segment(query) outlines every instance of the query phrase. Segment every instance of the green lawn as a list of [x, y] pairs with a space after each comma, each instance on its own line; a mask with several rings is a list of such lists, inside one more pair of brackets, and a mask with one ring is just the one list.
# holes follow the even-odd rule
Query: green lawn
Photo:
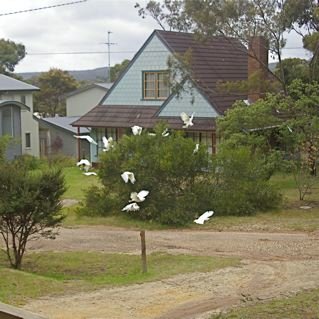
[[294, 296], [293, 297], [277, 299], [272, 301], [260, 303], [246, 307], [236, 308], [228, 313], [215, 316], [213, 316], [209, 319], [315, 319], [319, 318], [319, 289], [312, 290], [301, 292]]
[[84, 191], [88, 189], [90, 186], [95, 185], [99, 185], [99, 181], [97, 176], [87, 176], [83, 175], [83, 171], [82, 171], [77, 167], [67, 167], [63, 169], [63, 170], [65, 177], [67, 189], [63, 196], [63, 198], [72, 199], [82, 200], [84, 197]]
[[[298, 191], [296, 190], [292, 176], [288, 175], [277, 175], [272, 178], [272, 183], [276, 185], [282, 193], [284, 198], [283, 207], [275, 211], [263, 213], [258, 213], [251, 216], [218, 216], [218, 212], [213, 216], [209, 222], [201, 226], [194, 224], [190, 224], [188, 228], [193, 229], [197, 229], [223, 231], [267, 231], [271, 232], [284, 231], [313, 231], [319, 228], [319, 177], [317, 184], [303, 203], [298, 200]], [[78, 216], [76, 213], [76, 207], [64, 208], [64, 212], [67, 217], [64, 223], [65, 226], [84, 225], [105, 225], [137, 229], [144, 229], [148, 230], [157, 229], [167, 229], [170, 227], [154, 223], [145, 222], [131, 219], [127, 217], [124, 213], [120, 211], [112, 216], [106, 217]], [[99, 181], [97, 177], [87, 177], [76, 167], [64, 168], [68, 189], [63, 198], [72, 198], [80, 200], [84, 198], [84, 190], [91, 185], [98, 185]], [[308, 210], [301, 209], [300, 206], [307, 205], [314, 207]]]
[[155, 253], [147, 256], [148, 264], [148, 272], [144, 274], [141, 271], [141, 263], [140, 256], [121, 254], [107, 254], [96, 252], [66, 252], [34, 253], [26, 254], [23, 263], [23, 269], [19, 271], [8, 268], [7, 262], [4, 253], [0, 251], [0, 301], [12, 304], [23, 304], [29, 298], [35, 298], [46, 295], [58, 295], [109, 286], [115, 286], [132, 284], [158, 280], [172, 276], [177, 274], [195, 272], [206, 272], [225, 267], [232, 266], [238, 266], [240, 261], [236, 258], [205, 257], [182, 255], [171, 255], [163, 253]]

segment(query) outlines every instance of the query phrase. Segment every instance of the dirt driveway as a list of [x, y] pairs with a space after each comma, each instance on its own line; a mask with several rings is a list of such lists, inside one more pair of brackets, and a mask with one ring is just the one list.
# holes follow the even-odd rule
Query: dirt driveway
[[[25, 308], [54, 319], [100, 319], [104, 318], [117, 319], [185, 319], [189, 318], [198, 319], [209, 318], [210, 314], [239, 304], [289, 295], [304, 289], [319, 287], [319, 233], [259, 233], [192, 231], [146, 231], [148, 252], [157, 251], [212, 256], [237, 256], [243, 259], [241, 267], [231, 267], [208, 273], [197, 273], [176, 276], [169, 279], [156, 282], [111, 289], [106, 289], [57, 298], [44, 298], [30, 302]], [[103, 227], [62, 228], [59, 236], [55, 241], [43, 240], [32, 242], [28, 250], [39, 250], [70, 251], [80, 250], [89, 251], [119, 252], [136, 254], [140, 252], [139, 232]]]

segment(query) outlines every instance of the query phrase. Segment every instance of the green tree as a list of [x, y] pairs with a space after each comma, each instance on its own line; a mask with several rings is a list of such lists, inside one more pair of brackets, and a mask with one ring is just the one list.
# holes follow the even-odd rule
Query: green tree
[[[293, 80], [298, 79], [302, 80], [304, 82], [309, 82], [310, 80], [310, 75], [309, 62], [306, 60], [298, 58], [287, 58], [282, 61], [282, 65], [281, 65], [284, 75], [284, 77], [286, 85], [287, 85], [291, 84]], [[278, 65], [276, 67], [274, 71], [279, 77], [281, 71]]]
[[114, 82], [118, 78], [128, 65], [130, 62], [130, 60], [126, 59], [120, 63], [116, 64], [112, 67], [111, 68], [111, 82]]
[[16, 43], [10, 40], [0, 39], [0, 73], [7, 74], [9, 74], [14, 71], [15, 67], [19, 62], [21, 60], [25, 57], [25, 49], [24, 45], [20, 43]]
[[27, 243], [32, 239], [40, 237], [52, 238], [56, 235], [55, 228], [62, 222], [63, 217], [59, 212], [61, 208], [61, 195], [65, 192], [64, 179], [61, 170], [29, 171], [22, 158], [17, 160], [0, 165], [0, 233], [4, 239], [6, 252], [10, 263], [13, 268], [19, 269], [26, 249]]
[[61, 115], [65, 115], [65, 100], [64, 95], [78, 88], [79, 84], [74, 77], [73, 77], [66, 71], [61, 70], [59, 69], [53, 68], [46, 72], [42, 73], [41, 75], [31, 81], [40, 88], [40, 91], [34, 94], [34, 107], [35, 111], [46, 114], [50, 116], [54, 116], [57, 114]]

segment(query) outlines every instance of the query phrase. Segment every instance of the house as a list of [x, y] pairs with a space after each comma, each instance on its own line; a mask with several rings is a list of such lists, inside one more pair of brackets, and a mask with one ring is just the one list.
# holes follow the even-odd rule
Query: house
[[13, 137], [13, 141], [9, 146], [7, 150], [7, 158], [10, 159], [23, 154], [27, 154], [35, 156], [39, 156], [39, 128], [37, 120], [33, 115], [33, 92], [39, 90], [37, 87], [2, 74], [0, 74], [0, 136], [8, 135]]
[[[112, 136], [116, 141], [124, 134], [128, 134], [132, 125], [138, 125], [151, 130], [158, 121], [165, 121], [170, 129], [186, 130], [186, 135], [201, 143], [206, 144], [210, 152], [214, 153], [216, 148], [216, 128], [215, 121], [217, 117], [223, 115], [233, 104], [237, 99], [247, 99], [247, 95], [225, 92], [219, 88], [220, 81], [246, 80], [248, 75], [248, 64], [251, 63], [251, 69], [260, 65], [248, 62], [248, 51], [236, 38], [212, 37], [204, 42], [197, 42], [193, 34], [187, 33], [155, 30], [136, 54], [128, 66], [104, 97], [101, 103], [72, 124], [77, 127], [92, 127], [91, 136], [98, 142], [98, 146], [91, 145], [91, 161], [97, 161], [102, 148], [102, 136]], [[191, 53], [191, 79], [181, 83], [185, 89], [178, 94], [171, 91], [169, 84], [168, 59], [173, 56], [177, 59], [187, 51]], [[181, 112], [191, 113], [195, 112], [194, 125], [184, 129], [180, 116]], [[250, 48], [259, 54], [264, 44], [258, 38]], [[191, 85], [194, 89], [186, 90]]]
[[[39, 134], [40, 140], [42, 146], [40, 154], [41, 157], [49, 157], [54, 156], [58, 154], [62, 154], [70, 157], [77, 158], [78, 154], [78, 148], [81, 149], [80, 157], [90, 159], [90, 148], [89, 143], [85, 140], [76, 139], [73, 135], [81, 135], [79, 134], [87, 135], [90, 131], [86, 128], [80, 128], [79, 130], [70, 124], [80, 118], [75, 116], [64, 117], [60, 117], [56, 116], [58, 117], [40, 118], [38, 119], [40, 128]], [[78, 145], [80, 142], [80, 147]]]
[[[98, 104], [106, 94], [112, 83], [95, 83], [71, 92], [65, 95], [66, 101], [66, 117], [53, 117], [41, 118], [39, 119], [40, 131], [40, 139], [42, 147], [40, 154], [41, 157], [48, 157], [60, 154], [76, 158], [76, 157], [90, 159], [90, 146], [88, 141], [75, 139], [74, 135], [89, 134], [89, 130], [83, 127], [79, 130], [70, 124], [75, 121], [80, 117], [92, 109], [92, 107]], [[82, 149], [79, 155], [77, 149]]]
[[66, 116], [81, 116], [85, 114], [91, 110], [93, 106], [98, 105], [107, 92], [111, 87], [113, 83], [94, 83], [92, 84], [78, 89], [65, 95], [66, 101]]

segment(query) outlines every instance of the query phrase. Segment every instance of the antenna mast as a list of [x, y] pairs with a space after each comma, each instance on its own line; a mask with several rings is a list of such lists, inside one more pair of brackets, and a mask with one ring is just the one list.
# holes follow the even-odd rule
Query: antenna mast
[[110, 34], [113, 32], [109, 31], [108, 32], [107, 42], [104, 44], [107, 44], [108, 48], [108, 65], [107, 78], [107, 82], [111, 83], [111, 74], [110, 57], [111, 54], [110, 49], [111, 45], [115, 45], [117, 43], [111, 43], [110, 40]]

